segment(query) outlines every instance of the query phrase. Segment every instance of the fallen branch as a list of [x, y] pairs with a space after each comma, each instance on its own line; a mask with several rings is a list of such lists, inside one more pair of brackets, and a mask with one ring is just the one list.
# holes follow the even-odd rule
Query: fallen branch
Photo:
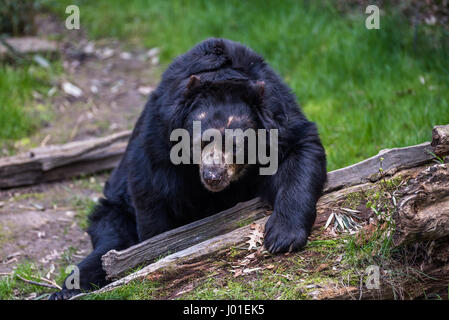
[[10, 53], [14, 54], [16, 56], [20, 56], [20, 58], [24, 58], [26, 54], [36, 53], [40, 53], [51, 54], [57, 53], [58, 49], [58, 45], [55, 41], [34, 37], [5, 38], [3, 36], [0, 42], [0, 58]]
[[50, 288], [59, 290], [63, 289], [60, 286], [56, 285], [53, 283], [46, 283], [38, 282], [26, 279], [17, 274], [15, 275], [21, 280], [27, 283], [39, 286], [47, 287]]
[[11, 157], [0, 159], [0, 188], [8, 188], [64, 179], [84, 174], [94, 173], [100, 171], [114, 168], [120, 160], [125, 151], [128, 139], [131, 133], [130, 131], [124, 131], [106, 137], [68, 143], [63, 145], [55, 146], [50, 146], [33, 149], [26, 153]]

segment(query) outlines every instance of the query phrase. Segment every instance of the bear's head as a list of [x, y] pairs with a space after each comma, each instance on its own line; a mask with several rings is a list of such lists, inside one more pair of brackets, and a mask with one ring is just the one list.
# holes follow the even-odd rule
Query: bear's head
[[258, 129], [262, 128], [259, 115], [262, 102], [264, 87], [264, 82], [240, 79], [213, 81], [202, 81], [199, 76], [191, 76], [187, 85], [186, 98], [182, 111], [183, 115], [179, 115], [183, 120], [182, 127], [189, 132], [191, 139], [190, 158], [194, 164], [198, 164], [200, 179], [205, 188], [212, 192], [218, 192], [228, 187], [232, 182], [237, 180], [245, 174], [251, 166], [257, 164], [257, 139]]

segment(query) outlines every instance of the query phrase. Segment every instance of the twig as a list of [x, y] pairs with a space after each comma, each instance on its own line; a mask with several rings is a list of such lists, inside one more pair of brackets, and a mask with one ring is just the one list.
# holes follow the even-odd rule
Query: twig
[[39, 282], [34, 281], [26, 279], [17, 274], [15, 275], [21, 280], [27, 283], [39, 286], [41, 286], [56, 289], [61, 290], [61, 287], [57, 286], [54, 284], [50, 284]]
[[12, 275], [12, 273], [0, 273], [0, 276], [8, 276]]
[[0, 42], [12, 55], [16, 60], [23, 61], [28, 61], [28, 60], [23, 54], [16, 50], [13, 46], [8, 43], [5, 36], [4, 35], [0, 35]]
[[49, 279], [44, 278], [40, 278], [40, 280], [44, 281], [55, 286], [58, 290], [62, 290], [62, 287], [61, 287], [53, 281]]

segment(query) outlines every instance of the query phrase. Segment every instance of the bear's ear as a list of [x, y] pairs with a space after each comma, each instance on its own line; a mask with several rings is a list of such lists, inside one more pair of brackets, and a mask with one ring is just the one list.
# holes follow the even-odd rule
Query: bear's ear
[[187, 90], [189, 91], [193, 89], [201, 84], [200, 77], [196, 75], [191, 75], [189, 81], [187, 85]]
[[251, 84], [252, 88], [257, 92], [261, 99], [262, 98], [263, 98], [264, 93], [265, 89], [265, 82], [261, 80], [256, 80], [258, 81], [252, 81]]

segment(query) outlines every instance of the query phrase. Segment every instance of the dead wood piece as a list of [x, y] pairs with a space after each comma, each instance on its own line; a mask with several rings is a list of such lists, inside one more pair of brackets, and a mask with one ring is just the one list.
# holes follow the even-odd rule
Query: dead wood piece
[[442, 126], [436, 126], [433, 128], [432, 135], [432, 142], [431, 144], [433, 148], [434, 152], [437, 156], [441, 156], [449, 154], [449, 125], [446, 125]]
[[127, 249], [120, 251], [112, 250], [102, 256], [102, 264], [108, 279], [115, 278], [129, 269], [153, 260], [168, 252], [176, 252], [197, 244], [209, 239], [231, 231], [239, 227], [240, 223], [248, 223], [260, 218], [269, 214], [269, 207], [258, 198], [238, 204], [232, 208], [219, 213], [191, 223], [168, 231], [151, 238]]
[[67, 143], [63, 145], [42, 147], [33, 149], [26, 153], [11, 157], [0, 159], [0, 188], [8, 188], [50, 181], [58, 180], [79, 175], [97, 172], [102, 170], [111, 169], [115, 167], [121, 158], [126, 148], [127, 142], [130, 135], [130, 131], [125, 131], [105, 137]]
[[407, 185], [400, 192], [400, 200], [398, 204], [397, 212], [394, 218], [396, 223], [396, 228], [394, 238], [393, 238], [395, 245], [400, 245], [414, 242], [437, 239], [449, 235], [449, 164], [436, 164], [424, 170], [414, 179], [409, 180]]
[[58, 51], [58, 47], [57, 42], [46, 39], [35, 37], [21, 37], [17, 38], [11, 38], [5, 39], [7, 45], [0, 43], [0, 57], [7, 54], [11, 50], [6, 46], [12, 47], [14, 51], [18, 52], [19, 54], [42, 53], [54, 53]]
[[[107, 292], [124, 285], [132, 281], [143, 278], [150, 274], [162, 269], [174, 269], [180, 266], [206, 258], [230, 247], [239, 245], [245, 242], [246, 237], [250, 234], [251, 226], [247, 225], [248, 226], [241, 227], [228, 233], [212, 238], [175, 253], [169, 255], [127, 276], [117, 280], [98, 290], [91, 293], [95, 294]], [[268, 216], [255, 221], [255, 223], [263, 225], [267, 222]], [[71, 298], [72, 299], [77, 299], [87, 294], [82, 293]]]
[[356, 164], [340, 169], [328, 173], [328, 181], [325, 187], [325, 193], [346, 187], [364, 183], [377, 181], [383, 176], [382, 172], [390, 175], [395, 173], [400, 170], [410, 168], [424, 164], [432, 160], [433, 156], [428, 152], [431, 151], [430, 143], [425, 143], [414, 146], [401, 148], [396, 148], [382, 151], [377, 155]]

